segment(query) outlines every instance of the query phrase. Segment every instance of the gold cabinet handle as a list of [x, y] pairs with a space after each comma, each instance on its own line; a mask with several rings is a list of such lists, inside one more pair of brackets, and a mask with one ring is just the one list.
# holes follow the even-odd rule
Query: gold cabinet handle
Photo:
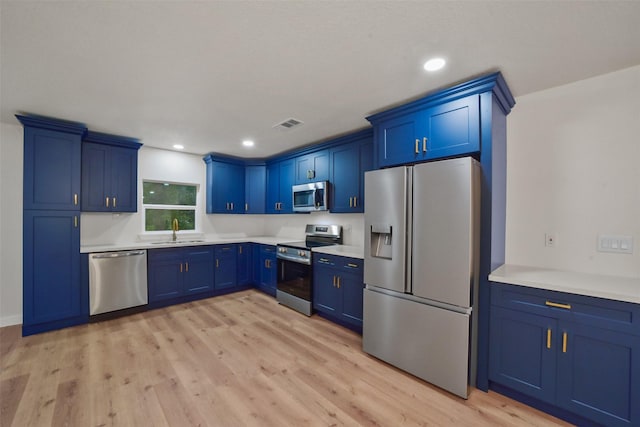
[[353, 207], [357, 207], [357, 196], [354, 196], [353, 199], [354, 199], [354, 203]]
[[245, 203], [245, 211], [248, 211], [249, 210], [248, 203]]
[[421, 140], [417, 139], [415, 141], [415, 154], [419, 154], [419, 145], [420, 141]]
[[243, 252], [243, 246], [239, 246], [239, 254], [242, 254]]
[[110, 198], [108, 197], [105, 198], [106, 203], [106, 207], [109, 208], [110, 200]]
[[333, 285], [335, 288], [336, 284], [336, 277], [334, 274], [333, 279]]
[[563, 333], [562, 352], [565, 353], [567, 352], [567, 333], [565, 332], [563, 332]]
[[340, 286], [340, 276], [337, 276], [337, 287], [339, 290]]
[[546, 300], [545, 305], [551, 307], [566, 309], [569, 310], [571, 309], [571, 305], [569, 304], [565, 304], [557, 303], [549, 301], [547, 301]]
[[427, 150], [427, 137], [423, 137], [423, 152], [426, 152]]
[[183, 270], [183, 263], [180, 263], [180, 271], [182, 274]]
[[74, 227], [77, 228], [78, 228], [78, 216], [74, 216]]
[[216, 268], [219, 268], [219, 261], [220, 260], [216, 259]]
[[546, 344], [548, 349], [551, 349], [551, 344], [552, 332], [550, 328], [548, 328], [547, 331], [547, 344]]
[[112, 200], [113, 204], [112, 202], [113, 208], [115, 208], [117, 207], [116, 201], [116, 197], [113, 197]]
[[74, 193], [74, 205], [76, 205], [77, 207], [78, 203], [78, 194], [76, 193]]
[[234, 210], [234, 203], [232, 202], [230, 203], [231, 207], [231, 210]]
[[359, 266], [357, 264], [349, 263], [348, 262], [347, 266], [353, 268], [358, 268]]
[[189, 266], [188, 262], [185, 262], [185, 272], [188, 272], [189, 270]]
[[350, 207], [353, 207], [353, 197], [350, 197], [349, 199]]

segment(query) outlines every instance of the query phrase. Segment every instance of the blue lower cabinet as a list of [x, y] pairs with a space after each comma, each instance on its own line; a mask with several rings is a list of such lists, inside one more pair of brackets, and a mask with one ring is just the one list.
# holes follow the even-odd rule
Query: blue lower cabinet
[[237, 265], [237, 283], [238, 287], [242, 287], [250, 285], [254, 282], [253, 278], [252, 253], [253, 248], [251, 243], [240, 243], [236, 245]]
[[313, 261], [313, 306], [316, 311], [336, 322], [359, 332], [362, 330], [363, 308], [363, 261], [359, 259], [321, 254], [314, 254]]
[[214, 287], [216, 290], [234, 288], [236, 285], [237, 279], [237, 264], [236, 245], [232, 244], [227, 245], [215, 245], [215, 283]]
[[640, 426], [640, 337], [572, 322], [560, 324], [561, 341], [558, 354], [558, 368], [557, 397], [558, 405], [572, 412], [578, 413], [606, 426]]
[[258, 260], [259, 258], [257, 285], [259, 289], [268, 294], [274, 296], [276, 295], [277, 279], [277, 274], [278, 264], [276, 254], [276, 246], [268, 245], [260, 245], [258, 253]]
[[84, 323], [88, 321], [88, 287], [83, 285], [81, 278], [81, 268], [79, 211], [24, 210], [23, 215], [24, 225], [23, 270], [23, 335], [27, 335]]
[[549, 403], [555, 402], [556, 378], [556, 354], [555, 349], [557, 345], [557, 320], [550, 318], [494, 306], [491, 311], [490, 330], [490, 340], [493, 346], [490, 360], [489, 375], [491, 379], [515, 390]]
[[489, 376], [490, 387], [579, 425], [640, 426], [640, 326], [640, 306], [635, 304], [510, 285], [492, 284], [491, 293]]
[[148, 286], [150, 303], [177, 298], [192, 294], [200, 294], [212, 291], [214, 282], [214, 261], [213, 246], [200, 246], [198, 247], [153, 249], [148, 251]]

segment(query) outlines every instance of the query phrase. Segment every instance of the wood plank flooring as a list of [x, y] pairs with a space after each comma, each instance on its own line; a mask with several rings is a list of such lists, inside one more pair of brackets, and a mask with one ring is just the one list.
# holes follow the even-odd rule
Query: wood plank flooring
[[238, 293], [151, 311], [117, 319], [21, 338], [19, 325], [0, 329], [0, 426], [401, 426], [562, 426], [563, 422], [497, 394], [473, 390], [467, 402], [361, 352], [361, 336], [316, 316], [308, 318], [277, 304], [274, 299], [254, 290]]

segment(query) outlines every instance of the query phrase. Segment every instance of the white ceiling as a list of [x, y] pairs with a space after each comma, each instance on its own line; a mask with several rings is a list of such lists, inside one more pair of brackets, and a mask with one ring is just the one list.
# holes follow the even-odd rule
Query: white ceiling
[[[0, 6], [0, 117], [3, 122], [18, 123], [12, 115], [21, 111], [84, 122], [93, 130], [140, 138], [147, 145], [167, 149], [177, 142], [185, 145], [185, 151], [200, 154], [217, 152], [248, 157], [263, 157], [368, 126], [365, 116], [432, 91], [490, 71], [501, 70], [515, 97], [574, 81], [640, 64], [640, 1], [549, 1], [535, 2], [511, 1], [278, 1], [162, 1], [1, 1]], [[449, 61], [445, 69], [429, 75], [421, 69], [424, 61], [433, 56], [443, 56]], [[275, 124], [293, 116], [305, 124], [288, 132], [271, 128]], [[240, 145], [242, 139], [253, 138], [257, 146], [248, 151]]]

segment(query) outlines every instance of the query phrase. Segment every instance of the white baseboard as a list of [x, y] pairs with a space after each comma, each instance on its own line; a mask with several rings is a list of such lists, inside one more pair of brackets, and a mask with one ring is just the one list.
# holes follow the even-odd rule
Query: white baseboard
[[22, 324], [22, 315], [15, 315], [11, 316], [8, 316], [0, 317], [0, 327], [2, 327], [16, 325]]

